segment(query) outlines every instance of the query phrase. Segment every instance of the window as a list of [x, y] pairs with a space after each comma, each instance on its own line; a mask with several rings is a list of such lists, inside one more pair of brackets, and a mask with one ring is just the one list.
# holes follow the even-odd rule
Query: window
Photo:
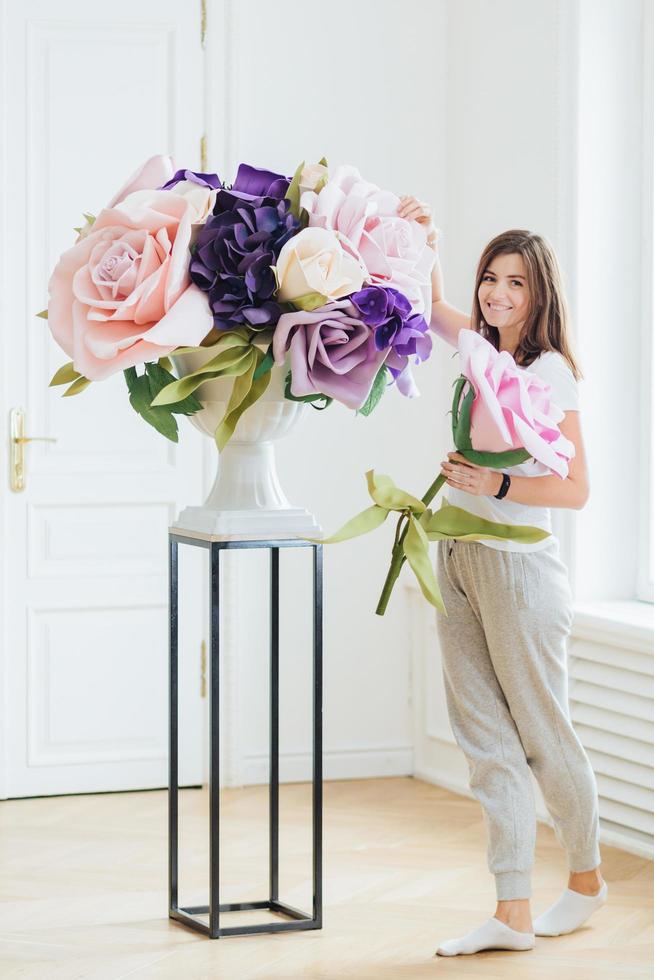
[[654, 120], [654, 11], [650, 4], [644, 4], [643, 83], [644, 87], [643, 112], [643, 292], [640, 352], [641, 356], [640, 385], [640, 425], [641, 433], [638, 471], [640, 486], [640, 514], [638, 598], [645, 601], [654, 602], [654, 395], [652, 390], [654, 386]]

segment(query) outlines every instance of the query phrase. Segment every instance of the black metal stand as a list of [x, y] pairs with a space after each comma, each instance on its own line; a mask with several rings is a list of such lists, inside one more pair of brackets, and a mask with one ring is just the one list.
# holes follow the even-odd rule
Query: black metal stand
[[[315, 929], [322, 928], [322, 546], [302, 539], [224, 540], [208, 536], [191, 536], [171, 528], [169, 532], [170, 665], [169, 710], [169, 917], [213, 938], [234, 935]], [[270, 769], [269, 796], [269, 897], [259, 901], [219, 904], [219, 706], [220, 612], [219, 578], [220, 557], [222, 550], [265, 548], [270, 550], [271, 617], [270, 622]], [[308, 547], [313, 549], [313, 910], [309, 915], [280, 901], [278, 895], [279, 835], [279, 548]], [[179, 908], [178, 900], [178, 544], [183, 544], [208, 549], [210, 557], [210, 728], [209, 791], [210, 852], [209, 905]], [[225, 927], [220, 925], [220, 913], [264, 908], [283, 917], [288, 921]], [[208, 925], [198, 917], [209, 915]]]

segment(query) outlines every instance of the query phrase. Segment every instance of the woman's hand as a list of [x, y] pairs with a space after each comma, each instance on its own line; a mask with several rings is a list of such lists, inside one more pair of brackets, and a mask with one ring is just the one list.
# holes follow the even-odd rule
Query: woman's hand
[[434, 223], [430, 206], [424, 202], [419, 201], [416, 197], [410, 196], [401, 196], [397, 211], [398, 215], [408, 220], [415, 220], [426, 228], [427, 236], [427, 243], [434, 249], [438, 239], [439, 232]]
[[467, 460], [460, 454], [456, 452], [448, 452], [448, 461], [441, 461], [441, 473], [447, 477], [446, 481], [448, 485], [460, 490], [476, 495], [489, 495], [493, 496], [497, 494], [502, 484], [502, 473], [490, 468], [479, 466]]

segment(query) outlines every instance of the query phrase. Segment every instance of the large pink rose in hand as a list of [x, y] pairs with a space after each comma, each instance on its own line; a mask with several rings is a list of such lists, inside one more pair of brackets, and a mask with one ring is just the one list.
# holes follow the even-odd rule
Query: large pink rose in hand
[[212, 327], [212, 317], [204, 295], [188, 278], [189, 246], [195, 209], [183, 196], [160, 190], [138, 190], [128, 194], [116, 207], [104, 208], [86, 235], [60, 257], [49, 282], [48, 324], [55, 339], [72, 359], [75, 370], [88, 379], [99, 381], [120, 370], [165, 356], [180, 345], [198, 346]]
[[[463, 329], [459, 332], [458, 347], [461, 360], [461, 374], [471, 382], [476, 392], [470, 411], [470, 438], [474, 450], [498, 453], [523, 448], [534, 458], [562, 478], [567, 477], [569, 460], [575, 456], [575, 445], [560, 433], [558, 426], [565, 413], [551, 401], [551, 385], [528, 370], [519, 368], [508, 351], [498, 352], [493, 345], [478, 333], [470, 329]], [[462, 391], [462, 400], [467, 393], [465, 385]]]
[[396, 288], [409, 298], [414, 313], [423, 313], [430, 296], [430, 275], [435, 253], [426, 243], [426, 231], [417, 221], [408, 221], [397, 214], [400, 197], [362, 178], [357, 168], [349, 165], [341, 165], [318, 193], [308, 190], [301, 194], [300, 205], [309, 213], [309, 225], [332, 229], [339, 233], [342, 243], [366, 268], [372, 283]]

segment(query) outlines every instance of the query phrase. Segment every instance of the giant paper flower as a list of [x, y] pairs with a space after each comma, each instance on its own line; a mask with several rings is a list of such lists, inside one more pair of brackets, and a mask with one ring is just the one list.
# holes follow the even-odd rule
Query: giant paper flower
[[374, 184], [363, 179], [356, 167], [345, 165], [338, 167], [319, 192], [307, 191], [301, 194], [300, 205], [309, 213], [309, 225], [332, 229], [338, 232], [343, 242], [363, 264], [368, 272], [372, 282], [397, 288], [409, 299], [414, 312], [421, 313], [425, 311], [425, 296], [429, 291], [430, 274], [434, 259], [434, 252], [426, 243], [426, 231], [417, 221], [408, 221], [397, 214], [399, 197], [392, 192], [382, 190]]
[[422, 315], [413, 313], [409, 299], [397, 289], [374, 286], [365, 287], [349, 297], [365, 323], [374, 328], [376, 347], [381, 350], [391, 348], [385, 363], [389, 369], [400, 392], [409, 397], [416, 397], [419, 393], [413, 378], [409, 361], [409, 355], [416, 355], [416, 363], [428, 359], [432, 349], [432, 340], [428, 333], [428, 325]]
[[302, 308], [314, 308], [324, 305], [326, 301], [341, 298], [359, 290], [365, 277], [365, 269], [357, 260], [343, 250], [336, 235], [328, 230], [317, 228], [305, 228], [287, 242], [281, 251], [277, 262], [276, 273], [279, 285], [278, 298]]
[[[528, 370], [518, 368], [509, 351], [499, 351], [476, 331], [462, 328], [458, 338], [462, 377], [458, 388], [459, 400], [454, 406], [455, 440], [460, 451], [474, 459], [474, 452], [497, 453], [521, 449], [562, 478], [567, 477], [569, 460], [575, 456], [575, 445], [559, 432], [558, 425], [565, 413], [551, 401], [551, 385]], [[459, 447], [462, 438], [465, 444]]]
[[217, 190], [213, 216], [208, 218], [197, 239], [197, 247], [190, 265], [190, 274], [194, 284], [207, 293], [214, 324], [218, 329], [231, 329], [244, 325], [256, 331], [276, 324], [282, 309], [274, 297], [276, 282], [272, 268], [283, 246], [298, 231], [299, 223], [290, 212], [288, 202], [283, 198], [289, 184], [288, 178], [241, 164], [233, 188]]
[[72, 359], [75, 371], [90, 380], [101, 380], [116, 372], [166, 355], [179, 345], [198, 345], [212, 327], [204, 296], [196, 287], [190, 285], [188, 276], [189, 246], [193, 209], [183, 197], [163, 190], [136, 190], [121, 201], [118, 207], [103, 209], [86, 235], [60, 257], [49, 282], [48, 324], [55, 340]]
[[332, 397], [350, 408], [358, 409], [366, 402], [378, 371], [388, 354], [388, 350], [378, 351], [372, 329], [363, 322], [354, 306], [347, 300], [337, 300], [312, 311], [286, 312], [280, 317], [273, 336], [273, 356], [276, 364], [282, 365], [289, 351], [292, 378], [291, 393], [297, 397], [318, 393]]

